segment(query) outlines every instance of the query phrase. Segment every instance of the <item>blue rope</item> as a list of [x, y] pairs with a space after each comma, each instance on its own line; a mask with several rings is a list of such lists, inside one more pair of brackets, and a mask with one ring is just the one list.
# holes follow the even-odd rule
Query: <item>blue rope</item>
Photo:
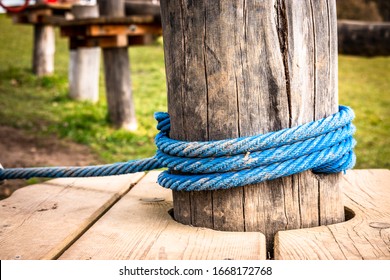
[[[119, 175], [168, 167], [168, 170], [161, 173], [157, 181], [161, 186], [175, 190], [194, 191], [224, 189], [253, 184], [302, 172], [310, 169], [316, 173], [336, 173], [352, 168], [355, 163], [355, 157], [353, 149], [357, 142], [352, 138], [356, 128], [351, 123], [354, 117], [353, 110], [345, 106], [339, 106], [339, 112], [326, 118], [291, 128], [254, 136], [216, 141], [198, 142], [191, 142], [169, 139], [170, 121], [168, 113], [156, 113], [155, 117], [158, 122], [157, 128], [160, 132], [156, 136], [155, 140], [158, 151], [154, 157], [143, 159], [104, 165], [81, 167], [60, 167], [18, 168], [0, 169], [0, 180], [9, 179], [27, 179], [33, 177], [57, 178], [62, 177], [87, 177]], [[186, 174], [172, 174], [180, 172]]]

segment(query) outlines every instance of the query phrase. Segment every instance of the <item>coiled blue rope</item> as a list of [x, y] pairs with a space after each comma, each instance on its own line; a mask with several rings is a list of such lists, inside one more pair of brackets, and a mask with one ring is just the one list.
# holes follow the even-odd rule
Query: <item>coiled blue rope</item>
[[[57, 178], [62, 177], [87, 177], [119, 175], [168, 167], [168, 170], [161, 173], [157, 181], [161, 186], [175, 190], [194, 191], [224, 189], [252, 184], [298, 173], [311, 169], [316, 173], [336, 173], [352, 168], [355, 163], [355, 157], [353, 149], [357, 142], [352, 138], [356, 128], [351, 123], [355, 115], [350, 107], [340, 106], [339, 112], [326, 118], [291, 128], [254, 136], [216, 141], [198, 142], [191, 142], [169, 139], [170, 121], [168, 113], [156, 113], [155, 117], [158, 122], [157, 128], [160, 132], [156, 136], [155, 140], [158, 150], [155, 157], [105, 165], [78, 167], [56, 167], [0, 169], [0, 180], [7, 179], [27, 179], [33, 177]], [[171, 171], [177, 171], [185, 174], [175, 174]]]

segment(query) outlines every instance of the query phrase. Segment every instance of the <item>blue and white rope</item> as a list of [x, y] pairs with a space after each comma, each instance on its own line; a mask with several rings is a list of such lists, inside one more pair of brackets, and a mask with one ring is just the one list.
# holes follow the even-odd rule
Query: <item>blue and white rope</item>
[[[336, 173], [352, 168], [355, 163], [355, 156], [353, 150], [356, 143], [353, 137], [356, 128], [351, 123], [354, 117], [353, 110], [345, 106], [339, 106], [339, 112], [326, 118], [291, 128], [254, 136], [216, 141], [196, 142], [179, 141], [169, 138], [170, 122], [168, 113], [156, 113], [155, 117], [158, 122], [157, 129], [160, 130], [155, 139], [158, 150], [155, 156], [150, 158], [104, 165], [81, 167], [56, 167], [0, 169], [0, 180], [37, 177], [57, 178], [62, 177], [87, 177], [119, 175], [168, 167], [168, 170], [161, 173], [158, 179], [159, 184], [164, 187], [176, 190], [194, 191], [224, 189], [252, 184], [298, 173], [311, 169], [317, 173]], [[185, 174], [173, 174], [180, 172]]]

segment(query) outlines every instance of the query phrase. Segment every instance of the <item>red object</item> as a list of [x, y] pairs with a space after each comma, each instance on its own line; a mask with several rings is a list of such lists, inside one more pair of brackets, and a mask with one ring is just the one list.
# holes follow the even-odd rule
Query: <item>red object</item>
[[17, 6], [9, 7], [3, 4], [1, 0], [0, 3], [0, 7], [1, 7], [8, 12], [19, 12], [23, 10], [28, 6], [29, 2], [29, 0], [25, 0], [24, 4], [20, 6]]
[[58, 1], [56, 0], [47, 0], [44, 2], [51, 3], [55, 3]]

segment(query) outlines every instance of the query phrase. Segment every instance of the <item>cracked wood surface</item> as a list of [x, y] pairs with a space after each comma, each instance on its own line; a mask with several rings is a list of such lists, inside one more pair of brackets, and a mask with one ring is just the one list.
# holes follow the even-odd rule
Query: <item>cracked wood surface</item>
[[95, 178], [66, 178], [53, 180], [23, 188], [13, 193], [11, 197], [0, 201], [0, 259], [52, 259], [57, 257], [81, 235], [108, 209], [139, 180], [145, 173], [135, 173], [137, 174]]
[[[325, 117], [338, 111], [337, 76], [337, 34], [335, 1], [303, 1], [297, 2], [278, 0], [256, 1], [189, 1], [181, 0], [171, 1], [163, 0], [161, 6], [168, 94], [168, 110], [171, 116], [171, 138], [185, 140], [214, 140], [259, 134], [301, 124]], [[339, 175], [317, 176], [308, 171], [301, 174], [260, 184], [222, 191], [188, 192], [173, 192], [175, 218], [182, 223], [222, 230], [237, 231], [260, 231], [266, 234], [268, 250], [272, 255], [274, 235], [280, 230], [310, 227], [342, 221], [344, 216], [339, 185]]]
[[347, 172], [343, 178], [341, 183], [344, 195], [344, 202], [349, 211], [353, 211], [355, 216], [351, 219], [343, 223], [306, 229], [283, 231], [277, 233], [275, 241], [275, 259], [300, 260], [359, 260], [363, 259], [384, 260], [390, 260], [390, 170], [355, 170]]
[[172, 209], [172, 191], [160, 187], [156, 182], [159, 172], [154, 171], [147, 174], [137, 185], [112, 208], [60, 257], [60, 259], [96, 259], [159, 260], [184, 260], [189, 259], [193, 260], [254, 259], [265, 259], [266, 255], [264, 234], [259, 233], [220, 232], [204, 228], [197, 228], [183, 225], [174, 221], [168, 212]]

